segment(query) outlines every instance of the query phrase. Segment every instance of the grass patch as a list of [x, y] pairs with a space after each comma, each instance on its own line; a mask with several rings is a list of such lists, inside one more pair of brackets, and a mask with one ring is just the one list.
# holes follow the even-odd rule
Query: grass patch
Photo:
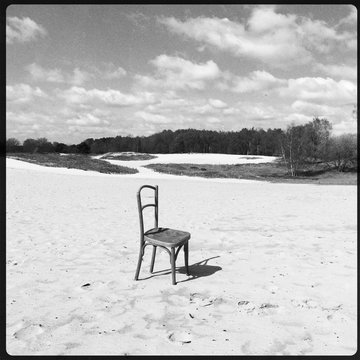
[[105, 160], [93, 159], [89, 156], [76, 154], [60, 155], [56, 153], [45, 153], [47, 154], [36, 153], [32, 154], [28, 153], [8, 153], [8, 157], [32, 163], [44, 166], [69, 168], [93, 171], [110, 174], [133, 174], [138, 173], [137, 169], [121, 166], [111, 164]]
[[101, 159], [118, 160], [126, 161], [141, 160], [149, 160], [157, 158], [157, 156], [152, 155], [145, 153], [129, 153], [123, 152], [125, 153], [118, 154], [112, 155], [114, 154], [107, 154], [102, 157], [101, 158]]
[[215, 165], [203, 164], [199, 165], [193, 164], [151, 164], [144, 166], [158, 172], [176, 175], [195, 176], [209, 178], [229, 178], [267, 181], [281, 183], [302, 183], [328, 185], [357, 185], [357, 172], [341, 173], [337, 171], [320, 167], [308, 169], [295, 177], [290, 176], [284, 164], [280, 161], [276, 161], [271, 163], [249, 164], [223, 165]]

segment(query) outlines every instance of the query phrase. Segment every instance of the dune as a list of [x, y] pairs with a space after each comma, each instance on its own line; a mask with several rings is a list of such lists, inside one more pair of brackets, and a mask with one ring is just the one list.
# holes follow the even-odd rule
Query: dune
[[[12, 159], [6, 159], [6, 350], [12, 355], [348, 355], [357, 352], [357, 186], [323, 186], [304, 184], [286, 184], [234, 179], [208, 179], [160, 174], [150, 170], [131, 175], [113, 175], [70, 169], [44, 167]], [[160, 250], [157, 255], [154, 274], [149, 273], [151, 251], [147, 247], [138, 282], [134, 280], [139, 244], [139, 229], [136, 196], [137, 189], [144, 184], [159, 185], [159, 225], [190, 231], [189, 254], [190, 276], [185, 275], [182, 251], [177, 261], [177, 285], [171, 285], [169, 256]], [[158, 157], [145, 163], [172, 162], [213, 163], [231, 161], [209, 154], [189, 156]], [[143, 162], [124, 162], [124, 166], [140, 167]], [[262, 161], [243, 157], [242, 161]]]

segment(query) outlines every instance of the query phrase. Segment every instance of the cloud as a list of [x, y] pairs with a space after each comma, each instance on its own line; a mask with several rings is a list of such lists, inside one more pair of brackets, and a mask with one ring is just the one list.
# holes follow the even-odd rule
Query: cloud
[[33, 63], [26, 66], [24, 70], [27, 70], [31, 76], [33, 80], [40, 81], [44, 81], [61, 83], [65, 81], [64, 75], [62, 74], [61, 70], [57, 69], [46, 69], [34, 63]]
[[231, 79], [232, 83], [229, 90], [240, 93], [245, 93], [264, 90], [268, 90], [286, 84], [286, 79], [280, 79], [275, 77], [271, 74], [265, 71], [256, 70], [252, 72], [246, 77], [232, 76]]
[[314, 66], [314, 70], [320, 71], [327, 75], [343, 79], [346, 79], [351, 80], [355, 82], [357, 81], [357, 65], [353, 66], [341, 64], [342, 65], [334, 64], [323, 64], [319, 63]]
[[172, 31], [178, 34], [181, 34], [220, 50], [230, 52], [234, 55], [240, 57], [245, 56], [245, 57], [258, 59], [265, 62], [271, 62], [275, 64], [283, 63], [287, 61], [305, 62], [310, 60], [311, 54], [305, 49], [297, 44], [296, 39], [296, 34], [287, 28], [275, 28], [272, 32], [258, 33], [254, 24], [252, 25], [255, 30], [247, 29], [243, 24], [231, 21], [226, 18], [221, 19], [200, 17], [186, 20], [182, 22], [172, 17], [158, 20]]
[[288, 125], [292, 124], [299, 125], [305, 124], [312, 121], [313, 120], [313, 116], [306, 115], [301, 113], [291, 113], [289, 114], [283, 118], [284, 123], [287, 123]]
[[258, 33], [262, 33], [275, 30], [276, 29], [287, 28], [293, 28], [296, 22], [296, 16], [291, 14], [287, 15], [280, 14], [275, 12], [276, 6], [262, 6], [254, 9], [250, 18], [249, 19], [247, 24], [250, 32]]
[[224, 101], [217, 99], [211, 99], [213, 98], [209, 99], [209, 101], [208, 101], [211, 106], [215, 108], [221, 109], [227, 107], [227, 105]]
[[141, 119], [151, 123], [162, 124], [171, 123], [172, 121], [172, 119], [159, 114], [155, 114], [144, 111], [138, 111], [134, 113], [135, 117], [141, 118]]
[[318, 104], [304, 101], [300, 100], [297, 100], [291, 104], [291, 107], [295, 112], [303, 114], [307, 116], [318, 117], [333, 118], [340, 117], [340, 118], [349, 113], [348, 110], [343, 107], [336, 107], [322, 104]]
[[289, 79], [287, 86], [280, 88], [277, 90], [280, 96], [286, 98], [294, 98], [301, 100], [323, 103], [341, 104], [352, 102], [356, 102], [357, 96], [357, 88], [355, 84], [346, 80], [335, 81], [331, 78], [311, 77], [301, 77], [303, 78]]
[[299, 35], [299, 41], [303, 41], [305, 46], [312, 51], [320, 53], [329, 53], [333, 49], [335, 45], [339, 45], [341, 44], [347, 46], [346, 42], [353, 39], [353, 34], [346, 32], [338, 32], [335, 27], [330, 27], [323, 21], [319, 20], [303, 19], [301, 23], [296, 30]]
[[156, 67], [156, 73], [152, 76], [140, 75], [136, 75], [135, 80], [140, 84], [138, 85], [153, 87], [161, 87], [171, 89], [194, 89], [201, 90], [205, 88], [207, 82], [215, 79], [219, 77], [221, 73], [216, 63], [210, 60], [205, 63], [194, 63], [188, 60], [175, 56], [160, 55], [149, 62]]
[[6, 44], [12, 44], [18, 42], [22, 43], [32, 41], [47, 34], [45, 28], [38, 24], [34, 21], [27, 17], [20, 18], [16, 17], [8, 17], [6, 25]]
[[276, 6], [260, 6], [254, 8], [247, 22], [242, 23], [229, 20], [228, 18], [206, 17], [189, 18], [183, 21], [177, 19], [173, 17], [166, 17], [158, 18], [158, 22], [164, 25], [172, 32], [184, 36], [221, 51], [227, 51], [238, 57], [245, 57], [262, 61], [273, 66], [294, 65], [305, 64], [313, 60], [313, 52], [323, 53], [328, 51], [337, 44], [347, 46], [349, 41], [356, 39], [356, 32], [341, 32], [322, 21], [309, 19], [291, 14], [287, 15], [276, 13]]
[[66, 102], [70, 104], [80, 104], [98, 102], [108, 105], [117, 106], [129, 106], [147, 104], [154, 103], [156, 100], [153, 94], [146, 92], [141, 92], [135, 95], [131, 94], [125, 94], [117, 90], [111, 89], [104, 90], [94, 89], [88, 90], [82, 87], [74, 86], [66, 90], [57, 90], [57, 95], [61, 98], [65, 99]]
[[301, 100], [297, 100], [291, 104], [291, 108], [295, 113], [291, 113], [287, 116], [287, 120], [291, 118], [298, 121], [302, 122], [311, 121], [314, 117], [325, 118], [329, 120], [333, 125], [333, 129], [332, 133], [335, 135], [342, 133], [357, 133], [357, 121], [351, 116], [352, 114], [351, 112], [353, 104], [347, 104], [344, 106], [335, 106], [324, 104], [318, 104]]
[[93, 75], [90, 73], [86, 71], [80, 70], [79, 68], [75, 68], [72, 74], [71, 75], [67, 75], [67, 82], [74, 85], [81, 85], [87, 81], [88, 81], [93, 78]]
[[348, 133], [356, 134], [358, 133], [357, 122], [352, 119], [346, 119], [348, 120], [343, 120], [338, 123], [334, 124], [332, 129], [332, 133], [333, 135], [350, 134]]
[[118, 79], [122, 78], [127, 75], [127, 72], [123, 67], [114, 65], [112, 62], [101, 62], [98, 64], [89, 66], [88, 70], [93, 74], [93, 76], [99, 79], [105, 79], [107, 80]]
[[33, 80], [38, 81], [50, 82], [61, 83], [67, 83], [75, 85], [81, 85], [85, 82], [93, 78], [92, 74], [86, 71], [75, 68], [72, 73], [68, 73], [56, 68], [54, 69], [47, 69], [35, 63], [33, 63], [26, 66], [25, 68], [31, 76]]
[[46, 98], [47, 94], [44, 92], [38, 87], [32, 87], [28, 84], [20, 83], [21, 84], [11, 85], [7, 85], [6, 88], [6, 99], [8, 102], [17, 103], [27, 103], [33, 100], [37, 97], [40, 98]]
[[191, 103], [189, 103], [185, 110], [185, 112], [187, 112], [191, 114], [196, 114], [200, 115], [213, 114], [222, 115], [228, 107], [228, 106], [224, 101], [217, 99], [213, 99], [211, 98], [204, 102], [204, 101], [195, 100]]
[[348, 5], [349, 10], [349, 14], [340, 20], [336, 27], [347, 26], [357, 26], [357, 8], [353, 5]]
[[108, 70], [104, 72], [103, 77], [107, 79], [118, 79], [123, 77], [127, 74], [126, 70], [121, 67], [116, 68], [118, 69], [112, 70]]
[[80, 126], [107, 125], [109, 124], [109, 122], [93, 115], [90, 113], [85, 113], [87, 114], [82, 114], [78, 115], [74, 118], [70, 119], [66, 121], [67, 124]]

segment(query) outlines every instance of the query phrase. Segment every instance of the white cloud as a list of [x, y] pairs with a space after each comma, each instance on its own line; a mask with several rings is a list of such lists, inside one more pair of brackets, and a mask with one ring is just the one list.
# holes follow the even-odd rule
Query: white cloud
[[271, 74], [265, 71], [256, 70], [252, 72], [246, 77], [231, 77], [233, 83], [230, 88], [234, 92], [244, 93], [265, 90], [271, 89], [277, 87], [281, 85], [286, 84], [286, 79], [279, 79], [275, 77]]
[[293, 65], [305, 64], [313, 59], [312, 52], [328, 52], [334, 45], [350, 46], [350, 42], [356, 40], [356, 34], [352, 32], [341, 32], [322, 21], [309, 19], [290, 14], [285, 15], [277, 13], [275, 6], [261, 6], [254, 9], [246, 23], [232, 21], [226, 18], [206, 17], [189, 18], [183, 21], [170, 17], [159, 18], [158, 21], [174, 33], [185, 36], [222, 51], [228, 51], [236, 56], [257, 59], [274, 66]]
[[215, 79], [219, 77], [221, 73], [216, 63], [210, 60], [205, 63], [194, 63], [190, 61], [179, 57], [163, 55], [158, 56], [150, 62], [155, 66], [157, 70], [154, 76], [137, 75], [135, 78], [138, 83], [143, 86], [162, 87], [170, 89], [185, 89], [187, 88], [200, 90], [205, 88], [207, 82]]
[[74, 118], [67, 120], [66, 123], [72, 125], [84, 126], [95, 125], [101, 125], [103, 124], [108, 126], [109, 122], [91, 114], [92, 113], [85, 113], [87, 114], [82, 114], [78, 115]]
[[199, 115], [206, 114], [216, 113], [217, 112], [215, 108], [208, 104], [203, 104], [205, 105], [196, 105], [186, 109], [186, 111], [190, 113]]
[[353, 35], [347, 32], [339, 32], [334, 28], [329, 27], [324, 21], [316, 20], [312, 20], [307, 18], [303, 20], [296, 30], [299, 35], [299, 40], [302, 40], [307, 48], [317, 52], [323, 53], [327, 53], [333, 48], [336, 43], [340, 44], [345, 42], [352, 39]]
[[135, 95], [131, 94], [125, 94], [117, 90], [111, 89], [104, 90], [94, 89], [88, 90], [82, 87], [73, 86], [69, 89], [63, 91], [57, 90], [58, 96], [62, 98], [67, 102], [71, 104], [78, 104], [91, 103], [95, 101], [108, 105], [117, 106], [129, 106], [147, 104], [153, 103], [156, 101], [154, 95], [148, 92], [141, 92]]
[[182, 22], [174, 18], [167, 18], [158, 20], [167, 26], [173, 32], [184, 35], [223, 51], [228, 51], [239, 57], [244, 56], [257, 59], [275, 64], [279, 64], [288, 61], [305, 62], [311, 59], [311, 55], [307, 50], [300, 46], [296, 39], [296, 33], [286, 28], [277, 28], [270, 32], [264, 33], [259, 33], [255, 31], [247, 30], [244, 25], [225, 18], [225, 19], [200, 17], [186, 20]]
[[9, 124], [14, 123], [22, 125], [38, 125], [41, 123], [52, 123], [53, 121], [50, 117], [45, 114], [44, 114], [37, 112], [11, 111], [7, 111], [6, 114], [6, 119], [8, 123]]
[[351, 26], [356, 26], [357, 24], [357, 10], [356, 6], [352, 5], [348, 5], [349, 10], [349, 14], [345, 17], [341, 19], [337, 25], [337, 27], [350, 25]]
[[357, 126], [357, 121], [356, 121], [353, 119], [346, 119], [348, 120], [343, 120], [338, 123], [333, 125], [332, 132], [333, 135], [339, 135], [347, 133], [357, 134], [358, 131]]
[[108, 80], [119, 79], [124, 77], [127, 75], [127, 71], [123, 68], [121, 66], [117, 66], [115, 65], [111, 62], [101, 62], [96, 65], [89, 65], [87, 69], [90, 74], [98, 79], [103, 80]]
[[68, 73], [56, 68], [54, 69], [47, 69], [35, 63], [33, 63], [26, 66], [25, 68], [31, 76], [33, 80], [38, 81], [42, 81], [60, 83], [67, 83], [75, 85], [80, 85], [94, 77], [92, 74], [86, 71], [75, 68], [72, 73]]
[[292, 124], [299, 125], [305, 124], [312, 121], [313, 120], [313, 116], [306, 115], [301, 113], [291, 113], [289, 114], [283, 118], [284, 123], [287, 123], [288, 125]]
[[135, 117], [141, 118], [141, 119], [152, 123], [161, 124], [171, 123], [172, 121], [172, 119], [159, 114], [155, 114], [144, 111], [138, 111], [134, 113]]
[[101, 126], [95, 126], [69, 125], [68, 130], [75, 135], [79, 135], [81, 136], [78, 141], [82, 141], [84, 138], [93, 137], [94, 137], [94, 134], [98, 134], [99, 137], [104, 135], [107, 134], [110, 136], [114, 136], [114, 132], [113, 129], [109, 129]]
[[18, 42], [22, 43], [31, 41], [35, 40], [39, 37], [47, 35], [45, 28], [38, 24], [34, 21], [27, 17], [20, 18], [16, 17], [8, 17], [6, 25], [6, 44], [13, 44], [14, 42]]
[[262, 6], [261, 7], [255, 8], [248, 22], [250, 32], [259, 33], [274, 31], [274, 29], [287, 28], [291, 28], [295, 26], [296, 20], [296, 15], [286, 15], [280, 14], [275, 12], [276, 6]]
[[121, 67], [116, 68], [118, 69], [112, 70], [108, 70], [104, 72], [104, 78], [109, 79], [118, 79], [123, 77], [127, 74], [126, 70]]
[[44, 92], [38, 87], [32, 87], [28, 84], [20, 83], [21, 84], [11, 85], [7, 85], [6, 88], [6, 98], [8, 102], [17, 103], [26, 103], [32, 101], [36, 97], [42, 98], [46, 98], [47, 94]]
[[343, 79], [346, 79], [351, 80], [355, 82], [357, 81], [357, 65], [353, 66], [341, 64], [342, 65], [336, 64], [323, 64], [319, 63], [315, 65], [314, 70], [317, 70], [322, 72], [327, 75]]
[[224, 101], [217, 99], [209, 99], [209, 101], [208, 101], [211, 106], [215, 108], [221, 108], [219, 109], [227, 107], [227, 105]]
[[334, 106], [303, 101], [301, 100], [297, 100], [291, 104], [291, 107], [295, 112], [303, 114], [307, 116], [318, 117], [330, 119], [337, 121], [340, 119], [348, 118], [350, 115], [349, 106]]
[[311, 101], [321, 103], [330, 103], [328, 102], [339, 104], [352, 102], [356, 102], [357, 94], [357, 90], [356, 85], [349, 81], [345, 80], [336, 81], [330, 78], [312, 77], [301, 77], [303, 78], [289, 79], [286, 87], [279, 88], [278, 91], [279, 95], [285, 98], [295, 98], [300, 100]]
[[61, 83], [65, 81], [64, 76], [61, 71], [62, 70], [56, 69], [46, 69], [40, 66], [35, 63], [33, 63], [28, 65], [24, 68], [29, 72], [33, 80], [40, 81], [45, 81]]
[[73, 74], [67, 76], [67, 82], [74, 85], [81, 85], [85, 82], [89, 80], [93, 77], [93, 75], [86, 71], [78, 69], [80, 68], [75, 68], [73, 72]]

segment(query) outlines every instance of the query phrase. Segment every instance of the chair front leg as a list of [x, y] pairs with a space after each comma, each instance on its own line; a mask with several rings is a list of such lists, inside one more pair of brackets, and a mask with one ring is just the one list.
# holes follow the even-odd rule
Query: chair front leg
[[134, 280], [138, 280], [139, 272], [140, 272], [141, 264], [144, 253], [144, 245], [143, 245], [139, 247], [141, 248], [140, 249], [139, 254], [137, 267], [135, 276]]
[[153, 245], [153, 249], [150, 268], [150, 273], [153, 273], [155, 259], [156, 253], [156, 247], [157, 246]]
[[184, 259], [185, 263], [186, 275], [190, 275], [189, 271], [188, 262], [188, 243], [187, 241], [184, 245]]
[[175, 268], [175, 249], [173, 246], [171, 249], [171, 257], [170, 255], [171, 261], [172, 278], [172, 284], [175, 285], [176, 285]]

